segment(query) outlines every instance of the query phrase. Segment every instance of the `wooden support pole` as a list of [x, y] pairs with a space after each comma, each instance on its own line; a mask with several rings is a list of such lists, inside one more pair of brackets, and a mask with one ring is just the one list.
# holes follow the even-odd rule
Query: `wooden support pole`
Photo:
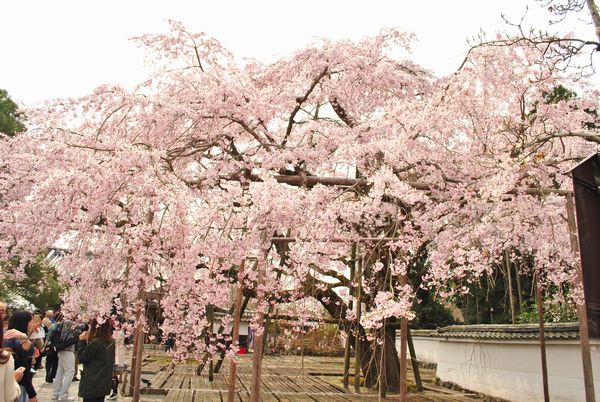
[[512, 287], [512, 281], [511, 264], [508, 250], [504, 250], [505, 257], [505, 261], [507, 277], [507, 281], [509, 297], [512, 324], [516, 324], [515, 304]]
[[137, 334], [138, 332], [137, 326], [134, 333], [133, 344], [133, 348], [131, 365], [130, 372], [130, 378], [128, 390], [127, 395], [133, 396], [134, 392], [134, 383], [136, 379], [138, 371], [137, 369], [138, 365], [138, 356], [137, 352], [139, 343]]
[[[140, 393], [141, 373], [141, 365], [143, 356], [144, 342], [144, 337], [143, 326], [140, 319], [137, 324], [135, 339], [134, 344], [134, 355], [132, 358], [131, 387], [132, 387], [132, 402], [139, 402], [141, 397]], [[133, 359], [135, 359], [135, 371], [133, 367], [134, 363]], [[138, 313], [141, 318], [141, 312], [138, 312]], [[141, 311], [142, 307], [140, 307], [138, 311]]]
[[[401, 319], [401, 333], [400, 356], [400, 402], [407, 402], [407, 348], [408, 326], [408, 322], [407, 318], [403, 317]], [[400, 276], [400, 285], [402, 286], [407, 284], [407, 277], [405, 273]]]
[[540, 347], [542, 370], [543, 391], [544, 395], [544, 402], [550, 402], [549, 393], [548, 381], [547, 364], [546, 358], [545, 337], [544, 322], [543, 309], [543, 304], [540, 280], [540, 271], [538, 270], [536, 278], [536, 292], [537, 306], [539, 325], [539, 333]]
[[382, 328], [383, 342], [380, 348], [381, 352], [380, 360], [379, 365], [379, 379], [378, 384], [379, 398], [386, 398], [387, 390], [386, 366], [385, 357], [386, 331], [385, 320], [384, 318], [384, 324]]
[[133, 384], [137, 375], [137, 364], [138, 366], [137, 356], [138, 342], [137, 329], [136, 327], [133, 337], [133, 352], [131, 355], [131, 369], [129, 377], [129, 386], [128, 391], [126, 395], [133, 396]]
[[411, 358], [411, 362], [414, 374], [416, 386], [418, 392], [423, 392], [423, 386], [421, 378], [420, 373], [418, 362], [416, 355], [412, 338], [410, 328], [407, 328], [407, 341], [410, 354]]
[[[270, 327], [274, 308], [274, 304], [270, 304], [268, 310], [267, 315], [265, 321], [265, 329], [262, 348], [262, 352], [263, 356], [267, 347], [268, 331]], [[276, 276], [277, 280], [280, 280], [282, 272], [283, 271], [279, 271]], [[279, 265], [283, 267], [283, 264]]]
[[361, 314], [362, 308], [361, 309], [362, 276], [363, 261], [361, 257], [358, 262], [356, 277], [352, 279], [356, 281], [356, 312], [355, 341], [354, 381], [354, 389], [355, 393], [360, 393], [361, 361], [361, 352], [360, 325]]
[[[584, 383], [586, 402], [595, 402], [595, 392], [593, 378], [593, 369], [591, 359], [589, 340], [589, 333], [587, 311], [585, 300], [581, 303], [577, 303], [577, 308], [579, 323], [579, 331], [582, 359], [584, 379]], [[575, 257], [575, 265], [577, 273], [577, 284], [584, 292], [582, 267], [577, 256], [579, 249], [576, 221], [572, 195], [568, 194], [566, 198], [567, 217], [570, 236], [570, 242], [572, 251]]]
[[[214, 373], [218, 373], [219, 372], [226, 353], [222, 352], [214, 367]], [[247, 297], [244, 297], [242, 302], [241, 305], [240, 314], [240, 318], [244, 313], [249, 301], [250, 297], [246, 296]], [[222, 334], [224, 328], [222, 323], [217, 331], [217, 335]], [[231, 305], [233, 306], [229, 309], [231, 310], [231, 314], [234, 314], [235, 309], [235, 305]], [[230, 332], [231, 336], [232, 336], [233, 332]]]
[[[349, 379], [350, 361], [351, 339], [352, 324], [348, 323], [347, 331], [347, 335], [345, 345], [344, 362], [343, 381], [343, 385], [344, 389], [349, 389]], [[352, 281], [354, 277], [356, 268], [356, 243], [354, 243], [351, 250], [350, 271], [350, 280]], [[353, 302], [351, 298], [347, 309], [352, 312], [353, 306]], [[349, 294], [352, 294], [351, 289]]]
[[[209, 305], [207, 308], [207, 316], [209, 324], [208, 339], [208, 347], [210, 348], [213, 342], [213, 337], [216, 335], [214, 329], [214, 321], [213, 306]], [[214, 356], [210, 356], [209, 367], [208, 379], [211, 384], [214, 380]]]
[[518, 302], [518, 306], [519, 306], [518, 310], [520, 313], [523, 306], [523, 299], [522, 295], [523, 291], [522, 288], [520, 275], [519, 266], [518, 264], [515, 264], [515, 275], [517, 287]]
[[[250, 399], [251, 402], [258, 402], [260, 398], [261, 378], [262, 371], [263, 343], [263, 333], [256, 335], [254, 341], [252, 372], [252, 379]], [[259, 309], [263, 308], [264, 294], [261, 289], [264, 282], [266, 259], [269, 249], [267, 248], [264, 252], [263, 261], [259, 261], [257, 265], [257, 283], [256, 287], [257, 291], [257, 308]], [[258, 326], [264, 330], [264, 313], [259, 312]], [[267, 233], [264, 229], [261, 238], [261, 244], [267, 244]]]
[[[243, 288], [243, 272], [245, 263], [245, 259], [241, 261], [238, 277], [239, 285], [236, 294], [235, 308], [234, 323], [232, 337], [232, 344], [236, 345], [239, 341], [239, 330], [241, 318], [241, 308]], [[233, 402], [235, 398], [235, 388], [236, 378], [237, 362], [232, 358], [230, 365], [230, 377], [228, 387], [228, 402]]]

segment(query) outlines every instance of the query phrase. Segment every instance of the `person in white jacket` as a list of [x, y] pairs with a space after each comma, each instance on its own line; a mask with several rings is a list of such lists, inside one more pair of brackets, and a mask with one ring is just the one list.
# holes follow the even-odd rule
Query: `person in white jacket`
[[[7, 351], [0, 349], [0, 388], [2, 391], [0, 394], [0, 402], [13, 402], [21, 396], [21, 389], [18, 382], [23, 376], [24, 370], [23, 366], [15, 371], [14, 366], [14, 361], [12, 355]], [[0, 324], [0, 346], [3, 342], [3, 329]]]

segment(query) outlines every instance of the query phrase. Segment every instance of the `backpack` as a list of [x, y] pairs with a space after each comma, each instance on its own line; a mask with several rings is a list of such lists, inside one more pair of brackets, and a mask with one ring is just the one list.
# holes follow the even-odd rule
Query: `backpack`
[[59, 344], [63, 325], [63, 324], [62, 320], [61, 322], [56, 324], [53, 329], [51, 328], [48, 340], [48, 345], [55, 346]]

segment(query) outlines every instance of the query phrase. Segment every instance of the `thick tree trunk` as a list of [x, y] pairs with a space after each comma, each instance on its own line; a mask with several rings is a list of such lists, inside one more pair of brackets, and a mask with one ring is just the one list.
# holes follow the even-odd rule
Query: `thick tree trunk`
[[385, 380], [388, 392], [393, 393], [398, 393], [400, 388], [400, 380], [399, 376], [400, 370], [399, 358], [395, 343], [396, 331], [394, 327], [388, 326], [385, 331], [387, 336], [382, 346], [375, 342], [371, 342], [365, 339], [361, 343], [361, 367], [365, 382], [365, 386], [369, 388], [377, 388], [379, 380], [379, 371], [381, 359], [381, 352], [385, 353], [383, 361], [384, 363]]
[[[378, 345], [376, 341], [370, 341], [366, 339], [364, 329], [359, 325], [359, 331], [361, 335], [360, 349], [360, 363], [362, 374], [365, 379], [365, 386], [371, 388], [376, 388], [378, 385], [379, 363], [381, 359], [382, 346], [385, 346], [384, 355], [387, 388], [390, 393], [398, 393], [400, 388], [400, 382], [399, 375], [400, 369], [399, 358], [395, 343], [396, 333], [396, 329], [391, 321], [385, 328], [386, 336], [384, 345]], [[319, 300], [332, 317], [339, 320], [344, 320], [347, 312], [347, 307], [335, 292], [331, 289], [321, 290], [317, 289], [315, 293], [316, 300]], [[354, 350], [355, 340], [354, 330], [350, 330], [346, 329], [350, 337], [350, 342]], [[326, 303], [322, 300], [330, 300]], [[346, 320], [345, 325], [349, 325]], [[353, 328], [356, 323], [354, 321]]]

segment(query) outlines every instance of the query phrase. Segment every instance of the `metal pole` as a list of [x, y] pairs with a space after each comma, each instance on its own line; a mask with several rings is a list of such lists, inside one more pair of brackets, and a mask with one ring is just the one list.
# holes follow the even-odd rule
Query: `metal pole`
[[[581, 348], [586, 402], [595, 402], [595, 392], [593, 378], [593, 372], [589, 342], [588, 321], [585, 299], [582, 303], [577, 303], [577, 309], [579, 321], [579, 332]], [[573, 198], [571, 194], [566, 195], [566, 204], [571, 247], [575, 256], [579, 249], [575, 213], [573, 205]], [[577, 275], [577, 284], [584, 292], [582, 268], [578, 259], [574, 257]]]

